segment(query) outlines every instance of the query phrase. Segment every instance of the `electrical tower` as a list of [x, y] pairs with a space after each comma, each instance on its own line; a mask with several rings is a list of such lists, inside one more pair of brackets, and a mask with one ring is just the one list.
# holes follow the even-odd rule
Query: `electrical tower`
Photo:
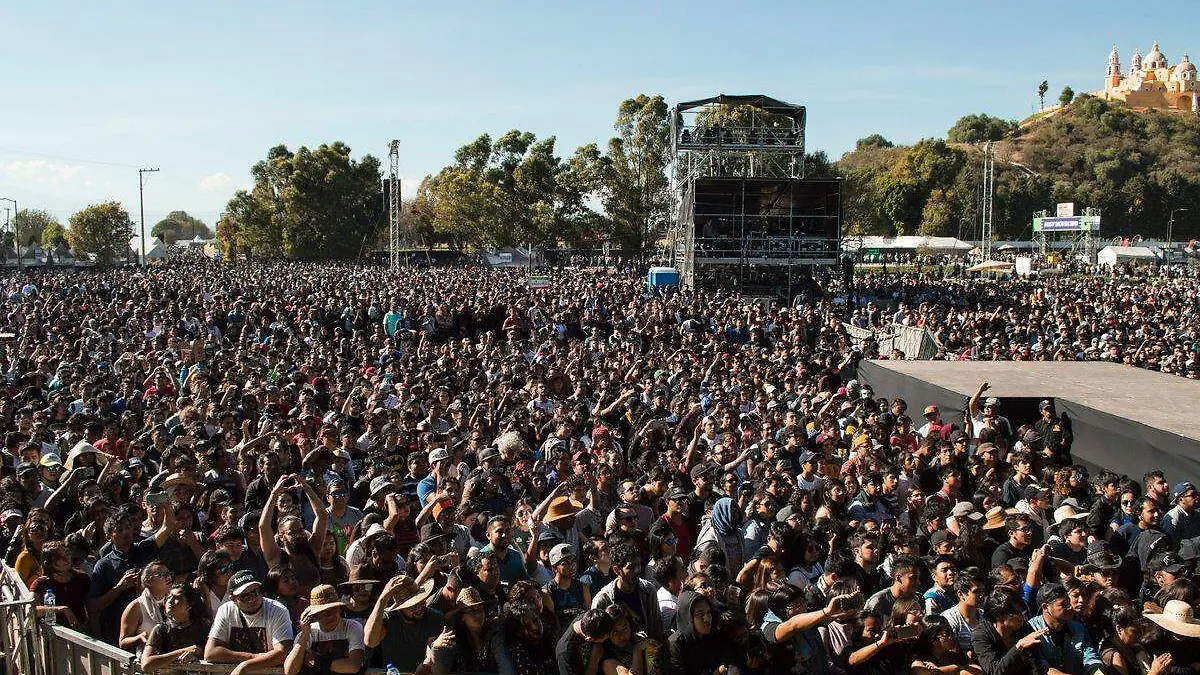
[[994, 150], [992, 141], [988, 141], [985, 145], [983, 150], [982, 171], [981, 238], [980, 246], [983, 260], [990, 260], [992, 245], [994, 238], [993, 209], [994, 177]]
[[401, 252], [400, 245], [400, 236], [401, 196], [399, 169], [399, 140], [392, 140], [389, 145], [389, 175], [387, 196], [388, 200], [388, 240], [389, 268], [395, 270], [399, 269]]

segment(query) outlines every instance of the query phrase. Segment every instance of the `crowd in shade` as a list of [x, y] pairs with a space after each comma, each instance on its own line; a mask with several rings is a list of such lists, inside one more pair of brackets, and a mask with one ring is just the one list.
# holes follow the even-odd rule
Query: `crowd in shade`
[[1193, 567], [1200, 550], [1197, 492], [1189, 476], [1093, 474], [1074, 461], [1070, 422], [1044, 401], [1036, 419], [1013, 419], [983, 381], [960, 417], [871, 388], [854, 377], [859, 359], [881, 356], [874, 341], [850, 337], [846, 324], [925, 326], [947, 358], [1104, 359], [1196, 377], [1198, 330], [1195, 279], [1086, 279], [1007, 282], [866, 277], [857, 291], [875, 301], [843, 302], [831, 295], [792, 307], [766, 306], [717, 292], [648, 291], [643, 277], [604, 270], [558, 269], [547, 288], [530, 289], [525, 271], [454, 267], [403, 270], [329, 264], [187, 262], [143, 270], [29, 271], [0, 279], [0, 421], [4, 442], [0, 505], [5, 561], [30, 586], [42, 618], [134, 653], [145, 672], [216, 662], [235, 672], [344, 673], [393, 666], [401, 672], [593, 675], [809, 674], [813, 675], [1180, 675], [1200, 669], [1200, 632]]

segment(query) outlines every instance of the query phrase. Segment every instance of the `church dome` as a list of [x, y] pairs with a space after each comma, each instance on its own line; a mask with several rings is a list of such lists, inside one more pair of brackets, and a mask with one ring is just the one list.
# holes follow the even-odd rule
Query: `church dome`
[[1146, 70], [1167, 67], [1167, 59], [1160, 49], [1159, 43], [1155, 42], [1152, 47], [1151, 51], [1146, 55], [1144, 63]]
[[1174, 68], [1174, 78], [1178, 80], [1196, 80], [1197, 76], [1197, 68], [1195, 64], [1191, 62], [1188, 55], [1184, 54], [1181, 58], [1180, 63]]

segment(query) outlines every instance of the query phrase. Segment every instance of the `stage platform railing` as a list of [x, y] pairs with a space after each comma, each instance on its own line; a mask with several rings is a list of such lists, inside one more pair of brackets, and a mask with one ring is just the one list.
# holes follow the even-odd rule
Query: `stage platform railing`
[[888, 324], [882, 328], [862, 328], [846, 323], [842, 323], [848, 334], [856, 340], [872, 337], [879, 345], [880, 355], [887, 355], [894, 349], [901, 351], [907, 360], [930, 360], [937, 354], [938, 348], [932, 337], [926, 329], [898, 324]]

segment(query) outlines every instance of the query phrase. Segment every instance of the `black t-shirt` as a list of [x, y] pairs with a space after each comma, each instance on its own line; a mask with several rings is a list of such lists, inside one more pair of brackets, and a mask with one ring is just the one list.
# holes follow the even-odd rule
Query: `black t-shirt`
[[152, 630], [147, 640], [148, 647], [152, 647], [156, 655], [160, 655], [191, 646], [203, 647], [206, 643], [209, 630], [208, 622], [194, 621], [186, 626], [177, 626], [170, 623], [157, 624]]

